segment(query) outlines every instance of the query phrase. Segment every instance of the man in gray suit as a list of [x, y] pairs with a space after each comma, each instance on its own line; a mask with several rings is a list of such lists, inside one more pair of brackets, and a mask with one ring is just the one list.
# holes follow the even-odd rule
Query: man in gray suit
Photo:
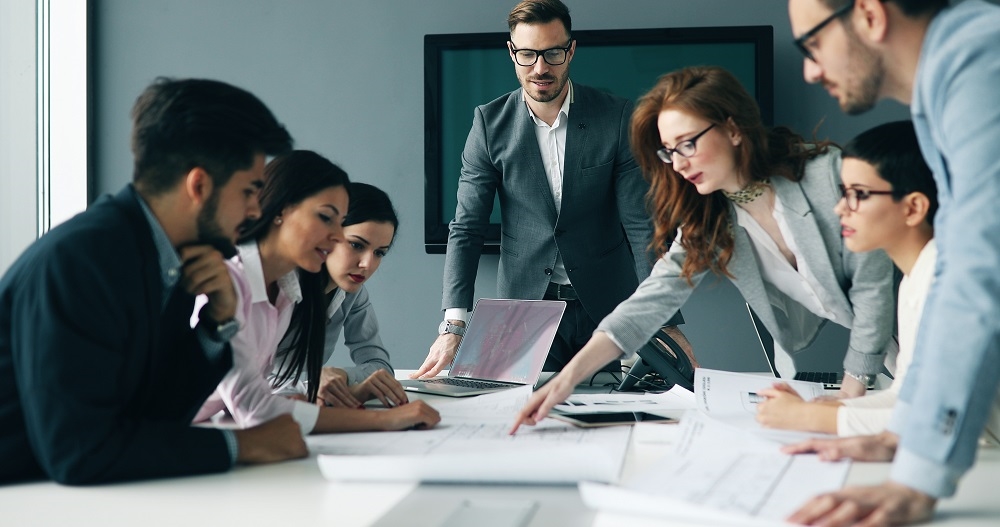
[[[479, 259], [495, 196], [499, 193], [502, 215], [498, 294], [502, 298], [566, 300], [568, 306], [543, 369], [558, 372], [588, 340], [600, 320], [636, 290], [639, 281], [648, 276], [653, 262], [647, 250], [653, 230], [643, 197], [649, 188], [629, 149], [628, 133], [632, 102], [570, 81], [568, 68], [576, 51], [568, 8], [558, 0], [528, 0], [515, 5], [508, 18], [511, 37], [507, 44], [521, 88], [477, 108], [464, 151], [455, 218], [450, 224], [443, 290], [444, 321], [424, 363], [411, 377], [432, 377], [452, 363], [473, 299]], [[690, 355], [690, 346], [675, 325], [684, 321], [679, 315], [668, 322], [668, 331]], [[606, 368], [618, 372], [617, 360]]]

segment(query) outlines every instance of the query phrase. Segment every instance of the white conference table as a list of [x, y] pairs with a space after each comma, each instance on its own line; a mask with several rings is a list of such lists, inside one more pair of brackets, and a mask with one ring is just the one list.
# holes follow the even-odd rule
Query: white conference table
[[[333, 483], [322, 478], [315, 455], [305, 459], [262, 466], [239, 467], [222, 474], [89, 487], [66, 487], [48, 481], [0, 487], [0, 526], [97, 525], [104, 527], [133, 526], [221, 525], [260, 526], [293, 525], [336, 525], [342, 527], [376, 525], [439, 526], [463, 499], [536, 501], [539, 505], [527, 526], [616, 526], [641, 521], [643, 525], [695, 526], [699, 523], [668, 521], [598, 513], [584, 507], [575, 486], [471, 485], [428, 485], [389, 483]], [[963, 480], [956, 497], [940, 502], [934, 524], [953, 526], [996, 526], [1000, 520], [1000, 503], [995, 490], [1000, 487], [1000, 448], [980, 450], [979, 462]], [[663, 455], [663, 446], [632, 442], [622, 475], [633, 473]], [[849, 473], [848, 484], [870, 484], [882, 481], [890, 470], [887, 463], [865, 464], [855, 463]], [[433, 404], [447, 404], [451, 399], [426, 397]]]

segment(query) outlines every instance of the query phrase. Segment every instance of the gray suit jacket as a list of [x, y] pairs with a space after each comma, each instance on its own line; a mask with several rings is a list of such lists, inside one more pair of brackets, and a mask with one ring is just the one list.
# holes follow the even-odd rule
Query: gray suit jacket
[[[892, 334], [894, 307], [892, 263], [884, 252], [852, 253], [843, 246], [839, 217], [832, 210], [840, 198], [840, 151], [832, 148], [830, 153], [819, 156], [808, 163], [803, 179], [796, 183], [781, 177], [771, 178], [774, 189], [784, 206], [786, 220], [794, 240], [815, 277], [846, 311], [853, 313], [852, 329], [843, 368], [851, 372], [876, 374], [880, 371], [885, 349]], [[735, 224], [735, 211], [731, 209], [735, 242], [733, 256], [727, 267], [733, 276], [732, 281], [775, 339], [786, 350], [795, 353], [812, 343], [824, 321], [762, 279], [758, 262], [746, 230]], [[635, 294], [620, 306], [600, 324], [598, 329], [607, 332], [630, 354], [648, 340], [658, 327], [657, 321], [679, 309], [694, 289], [680, 274], [686, 252], [676, 246], [657, 262], [650, 277], [642, 283]], [[706, 275], [706, 271], [692, 277], [695, 285]]]
[[325, 335], [324, 365], [335, 366], [330, 360], [343, 330], [345, 344], [355, 365], [351, 367], [339, 366], [348, 373], [348, 383], [352, 385], [363, 381], [378, 369], [384, 369], [390, 373], [395, 373], [390, 364], [390, 357], [381, 340], [379, 333], [379, 325], [367, 289], [363, 286], [356, 292], [350, 294], [339, 290], [328, 308], [329, 319]]
[[[366, 287], [362, 286], [357, 292], [351, 293], [338, 289], [327, 309], [328, 320], [325, 332], [325, 343], [323, 359], [323, 365], [339, 367], [347, 372], [349, 386], [363, 381], [377, 370], [384, 369], [390, 373], [395, 373], [390, 363], [390, 357], [380, 337], [378, 321]], [[296, 335], [290, 331], [284, 336], [279, 344], [273, 370], [268, 380], [273, 380], [280, 372], [281, 365]], [[348, 349], [355, 366], [347, 367], [331, 361], [342, 331], [344, 335], [344, 344]], [[306, 393], [303, 387], [300, 393]]]
[[475, 277], [495, 194], [499, 196], [502, 215], [498, 294], [503, 298], [539, 299], [543, 296], [559, 251], [584, 308], [595, 321], [600, 320], [633, 292], [641, 280], [648, 276], [653, 262], [646, 250], [653, 231], [644, 201], [648, 186], [629, 149], [628, 130], [632, 109], [632, 102], [574, 83], [566, 138], [562, 210], [555, 209], [536, 139], [535, 129], [520, 88], [474, 110], [474, 121], [463, 154], [463, 165], [458, 188], [458, 207], [450, 228], [444, 273], [443, 308], [472, 307]]

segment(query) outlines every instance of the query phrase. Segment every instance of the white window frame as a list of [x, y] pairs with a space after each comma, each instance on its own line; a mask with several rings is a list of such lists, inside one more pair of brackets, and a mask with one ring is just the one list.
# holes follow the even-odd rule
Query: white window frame
[[37, 235], [41, 236], [53, 227], [85, 209], [89, 202], [89, 130], [88, 99], [89, 0], [36, 0], [37, 40]]

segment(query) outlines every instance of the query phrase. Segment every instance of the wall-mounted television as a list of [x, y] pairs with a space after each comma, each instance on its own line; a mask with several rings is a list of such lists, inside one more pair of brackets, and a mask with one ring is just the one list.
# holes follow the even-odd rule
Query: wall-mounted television
[[[577, 41], [577, 50], [570, 67], [570, 78], [575, 82], [606, 90], [635, 101], [653, 86], [660, 75], [683, 67], [697, 65], [718, 65], [731, 71], [758, 102], [765, 125], [773, 121], [773, 29], [770, 25], [725, 27], [574, 31], [573, 36]], [[424, 35], [425, 105], [425, 249], [428, 254], [443, 254], [446, 249], [449, 222], [454, 217], [462, 151], [471, 126], [474, 108], [519, 87], [506, 46], [509, 33], [492, 33]], [[484, 253], [498, 253], [500, 240], [500, 207], [497, 199], [486, 238]]]

